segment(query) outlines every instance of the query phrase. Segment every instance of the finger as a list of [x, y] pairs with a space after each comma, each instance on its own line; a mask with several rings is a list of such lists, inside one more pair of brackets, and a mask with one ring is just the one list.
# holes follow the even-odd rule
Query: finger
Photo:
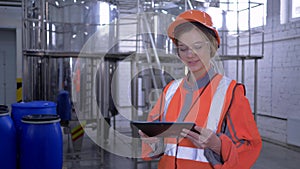
[[202, 149], [206, 148], [206, 145], [198, 142], [193, 142], [193, 144], [197, 147]]
[[202, 136], [204, 135], [199, 135], [199, 137], [198, 138], [201, 143], [207, 143], [207, 142], [209, 138], [210, 137]]
[[[206, 128], [201, 128], [200, 126], [201, 130], [200, 128], [201, 132], [201, 135], [207, 136], [208, 137], [212, 135], [213, 134], [215, 133], [211, 130]], [[197, 128], [198, 130], [200, 129], [198, 128]]]
[[183, 137], [187, 137], [188, 134], [186, 132], [182, 132], [179, 134]]
[[201, 148], [203, 149], [207, 147], [206, 142], [201, 141], [204, 139], [205, 141], [205, 138], [204, 137], [199, 135], [200, 134], [196, 134], [199, 136], [196, 138], [191, 135], [183, 133], [183, 134], [180, 135], [184, 136], [185, 134], [185, 138], [189, 139], [196, 147]]
[[198, 140], [196, 140], [192, 139], [194, 140], [189, 140], [197, 147], [203, 149], [207, 146], [206, 145], [202, 143]]
[[213, 133], [212, 131], [208, 129], [202, 128], [200, 137], [198, 138], [201, 140], [203, 141], [201, 142], [206, 142], [214, 135], [214, 131]]
[[196, 138], [192, 136], [188, 133], [184, 132], [181, 132], [180, 135], [185, 138], [187, 138], [191, 140], [193, 139], [194, 141]]
[[[190, 140], [191, 142], [196, 143], [197, 141], [198, 140], [190, 135], [186, 134], [185, 137], [186, 138]], [[182, 136], [183, 136], [183, 135], [182, 134]]]
[[185, 133], [185, 134], [190, 136], [194, 138], [194, 139], [198, 139], [199, 134], [189, 130], [185, 129], [183, 129], [182, 132]]
[[[185, 134], [185, 138], [187, 138], [188, 139], [196, 145], [198, 146], [204, 142], [200, 139], [199, 140], [200, 135], [196, 134], [199, 136], [196, 137], [192, 135], [188, 134], [186, 136]], [[183, 134], [181, 135], [184, 136]]]
[[195, 126], [194, 129], [199, 132], [200, 135], [201, 133], [203, 128], [199, 126]]

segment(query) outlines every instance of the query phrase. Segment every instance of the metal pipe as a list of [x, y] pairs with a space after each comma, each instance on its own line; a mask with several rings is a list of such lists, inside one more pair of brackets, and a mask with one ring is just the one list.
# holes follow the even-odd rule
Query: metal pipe
[[[103, 115], [103, 114], [105, 110], [105, 105], [104, 98], [106, 95], [104, 87], [106, 85], [104, 84], [105, 80], [107, 81], [105, 74], [105, 62], [104, 57], [101, 57], [100, 64], [100, 75], [101, 73], [100, 82], [101, 87], [100, 90], [100, 100], [101, 98], [100, 113], [98, 115], [99, 119], [98, 128], [100, 132], [100, 135], [98, 132], [97, 138], [99, 138], [100, 139], [98, 143], [100, 143], [100, 145], [104, 145], [104, 143], [105, 121]], [[101, 164], [104, 164], [104, 150], [102, 149], [100, 149], [101, 159]]]
[[245, 81], [245, 61], [246, 60], [242, 59], [242, 66], [241, 67], [242, 71], [241, 75], [242, 77], [241, 78], [241, 82], [244, 83]]
[[189, 4], [190, 9], [194, 9], [192, 2], [189, 0], [187, 0], [188, 6]]
[[59, 91], [63, 89], [61, 84], [63, 84], [63, 57], [62, 59], [58, 59], [59, 70], [58, 75], [58, 85], [59, 83], [58, 89]]
[[[239, 56], [239, 42], [240, 44], [239, 39], [240, 38], [239, 35], [240, 37], [239, 32], [239, 1], [237, 0], [236, 6], [237, 14], [237, 43], [236, 41], [237, 45], [236, 52], [237, 52], [237, 56]], [[236, 79], [238, 82], [239, 76], [239, 60], [236, 60]]]
[[[149, 53], [146, 47], [146, 45], [144, 41], [142, 41], [143, 44], [142, 45], [144, 48], [148, 64], [150, 68], [150, 72], [153, 82], [155, 90], [156, 89], [158, 88], [158, 87], [154, 73], [152, 68], [152, 64]], [[141, 28], [144, 29], [142, 24], [141, 23]]]
[[249, 30], [248, 37], [248, 45], [249, 43], [248, 48], [249, 55], [251, 55], [251, 44], [250, 46], [251, 42], [251, 16], [250, 18], [251, 14], [251, 10], [250, 5], [251, 1], [249, 0], [248, 1], [248, 32]]
[[92, 90], [94, 89], [94, 80], [93, 82], [94, 74], [94, 60], [96, 59], [92, 58], [90, 59], [91, 61], [91, 78], [90, 76], [91, 80], [90, 78], [91, 84], [91, 96], [90, 101], [91, 99], [91, 105], [90, 118], [93, 119], [94, 119], [93, 115], [94, 116], [93, 112], [94, 112], [93, 100], [95, 100], [92, 98], [95, 98], [95, 94]]
[[41, 26], [40, 33], [40, 41], [41, 49], [46, 49], [45, 46], [45, 29], [46, 31], [45, 26], [44, 20], [46, 20], [45, 15], [46, 11], [45, 8], [46, 4], [45, 6], [45, 1], [41, 1], [41, 12], [40, 12], [41, 14], [39, 20], [40, 28]]
[[[132, 105], [137, 105], [138, 101], [137, 100], [138, 97], [137, 92], [137, 78], [132, 78], [134, 77], [137, 70], [136, 69], [136, 59], [133, 59], [131, 62], [131, 79], [134, 79], [132, 80], [131, 91], [131, 99]], [[138, 113], [136, 108], [134, 107], [136, 106], [131, 106], [132, 108], [131, 114], [132, 118], [132, 120], [137, 120], [137, 113]], [[138, 168], [137, 163], [137, 158], [134, 158], [134, 169], [136, 169]], [[133, 136], [137, 136], [139, 134], [134, 130], [132, 130], [132, 134]], [[132, 145], [135, 146], [137, 145], [136, 142], [135, 143], [133, 139], [132, 141]], [[133, 155], [136, 156], [137, 151], [132, 151]], [[137, 54], [136, 55], [137, 57]]]
[[[25, 91], [25, 90], [28, 91], [28, 89], [26, 89], [24, 84], [25, 80], [26, 68], [24, 67], [27, 67], [27, 62], [26, 64], [25, 60], [27, 56], [24, 56], [24, 54], [21, 55], [23, 55], [22, 58], [22, 65], [23, 63], [22, 70], [22, 82], [23, 80], [22, 86], [23, 90], [22, 91], [22, 101], [24, 101]], [[22, 28], [22, 32], [23, 36], [22, 41], [22, 49], [26, 48], [25, 47], [26, 37], [26, 33], [25, 29], [26, 23], [24, 20], [22, 24], [23, 25]], [[24, 12], [22, 14], [22, 18], [25, 18], [25, 12], [27, 15], [27, 9], [25, 7], [25, 1], [22, 1], [22, 8]]]
[[261, 42], [262, 46], [262, 57], [264, 54], [264, 45], [265, 41], [264, 43], [265, 37], [264, 38], [265, 33], [264, 28], [265, 30], [264, 16], [265, 11], [264, 10], [264, 6], [263, 8], [263, 16], [262, 21], [263, 19], [262, 24], [263, 22], [262, 27], [262, 44]]
[[[133, 83], [131, 86], [131, 99], [132, 105], [133, 105], [137, 105], [138, 101], [137, 88], [137, 78], [134, 79], [133, 77], [135, 76], [136, 68], [136, 60], [138, 56], [137, 52], [135, 55], [136, 57], [131, 62], [131, 78]], [[137, 0], [137, 23], [136, 28], [137, 32], [136, 37], [136, 51], [139, 52], [140, 48], [138, 47], [140, 40], [139, 42], [139, 37], [141, 33], [140, 28], [141, 24], [142, 25], [140, 21], [141, 21], [141, 16], [142, 6], [140, 0]], [[137, 113], [138, 113], [137, 109], [133, 106], [132, 106], [131, 111], [132, 120], [137, 120]], [[134, 169], [138, 169], [138, 159], [136, 158], [134, 158]], [[131, 143], [133, 147], [137, 146], [138, 145], [133, 138]], [[134, 130], [132, 130], [132, 136], [135, 137], [139, 134]], [[137, 152], [133, 150], [132, 154], [133, 156], [137, 156]]]
[[0, 1], [0, 6], [15, 7], [22, 7], [22, 5], [24, 1], [20, 2], [10, 2]]
[[3, 74], [3, 86], [4, 100], [4, 104], [6, 104], [6, 69], [7, 71], [6, 64], [6, 52], [3, 52], [3, 60], [2, 64], [4, 69]]
[[[42, 50], [45, 50], [46, 48], [46, 43], [45, 45], [46, 39], [46, 31], [44, 20], [46, 20], [46, 3], [45, 1], [41, 1], [40, 7], [41, 12], [39, 13], [41, 14], [39, 19], [39, 23], [41, 28], [39, 31], [40, 35], [40, 46]], [[48, 65], [46, 64], [47, 60], [49, 64], [48, 56], [47, 58], [41, 59], [41, 64], [40, 64], [43, 75], [42, 77], [44, 77], [41, 81], [42, 83], [40, 84], [42, 89], [44, 93], [41, 95], [44, 95], [38, 98], [41, 98], [43, 97], [43, 99], [47, 100], [48, 92], [47, 88], [48, 90], [49, 81], [48, 79], [50, 75], [49, 76]], [[44, 62], [44, 67], [43, 64], [43, 60]]]
[[[156, 62], [158, 66], [158, 68], [161, 68], [161, 66], [158, 54], [156, 48], [153, 37], [150, 33], [151, 32], [149, 24], [144, 15], [143, 18], [143, 19], [146, 25], [147, 32], [149, 32], [149, 36], [151, 43], [155, 58]], [[167, 85], [166, 84], [165, 80], [162, 74], [160, 74], [161, 76], [163, 86]]]
[[139, 52], [141, 52], [137, 50], [141, 48], [138, 47], [138, 41], [139, 43], [138, 39], [139, 41], [139, 37], [141, 33], [141, 32], [139, 28], [141, 28], [138, 26], [141, 26], [140, 22], [141, 18], [140, 20], [141, 14], [140, 15], [141, 10], [140, 7], [141, 9], [140, 4], [140, 0], [138, 0], [137, 3], [137, 23], [136, 28], [137, 32], [136, 37], [136, 51]]
[[228, 32], [226, 24], [226, 15], [227, 15], [225, 11], [223, 11], [222, 14], [222, 39], [221, 52], [223, 56], [228, 53], [225, 51], [227, 47], [227, 32]]
[[257, 76], [258, 69], [258, 65], [257, 61], [258, 63], [257, 59], [255, 59], [254, 64], [255, 68], [253, 69], [255, 70], [254, 73], [254, 111], [253, 109], [254, 113], [254, 118], [256, 122], [257, 119], [257, 96], [258, 80], [258, 74]]

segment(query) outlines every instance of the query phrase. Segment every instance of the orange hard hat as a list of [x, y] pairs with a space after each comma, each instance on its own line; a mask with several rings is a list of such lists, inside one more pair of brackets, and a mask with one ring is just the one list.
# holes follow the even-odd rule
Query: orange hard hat
[[170, 24], [168, 30], [168, 35], [172, 40], [175, 43], [174, 31], [177, 26], [184, 23], [189, 22], [198, 22], [202, 24], [204, 26], [211, 30], [216, 34], [214, 36], [216, 39], [219, 47], [220, 43], [220, 38], [218, 32], [213, 26], [212, 20], [210, 16], [210, 15], [205, 12], [198, 10], [189, 10], [187, 11], [186, 11], [177, 16], [175, 21]]

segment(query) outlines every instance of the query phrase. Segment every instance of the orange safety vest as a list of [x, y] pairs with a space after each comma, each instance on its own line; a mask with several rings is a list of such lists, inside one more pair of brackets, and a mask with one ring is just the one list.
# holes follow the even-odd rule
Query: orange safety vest
[[[202, 88], [198, 90], [199, 93], [204, 90], [200, 97], [198, 94], [193, 94], [192, 103], [191, 108], [183, 121], [186, 122], [194, 122], [196, 125], [210, 129], [216, 133], [220, 132], [222, 123], [225, 115], [229, 107], [232, 96], [233, 90], [237, 82], [218, 74], [211, 81], [205, 89]], [[159, 162], [158, 167], [160, 169], [164, 169], [168, 168], [173, 169], [177, 164], [177, 169], [196, 168], [207, 169], [213, 168], [204, 155], [204, 149], [196, 148], [194, 144], [187, 139], [183, 138], [179, 139], [173, 138], [165, 138], [165, 148], [164, 153]], [[177, 121], [177, 119], [185, 102], [184, 97], [187, 91], [183, 89], [183, 83], [177, 80], [170, 84], [166, 88], [166, 98], [164, 101], [163, 115], [162, 119], [165, 121]], [[158, 111], [151, 111], [150, 116], [154, 116], [152, 113]]]

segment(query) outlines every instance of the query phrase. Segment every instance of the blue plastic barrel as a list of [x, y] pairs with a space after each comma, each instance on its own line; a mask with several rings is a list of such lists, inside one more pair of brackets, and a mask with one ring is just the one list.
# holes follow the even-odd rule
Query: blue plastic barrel
[[28, 115], [23, 117], [22, 120], [21, 145], [20, 143], [20, 169], [61, 169], [63, 164], [63, 149], [62, 134], [60, 124], [60, 119], [58, 115], [37, 114], [33, 115]]
[[3, 169], [16, 169], [16, 160], [17, 156], [16, 149], [16, 131], [12, 120], [10, 116], [9, 117], [9, 112], [8, 107], [4, 105], [0, 105], [0, 168]]
[[56, 111], [56, 104], [55, 102], [47, 101], [30, 101], [32, 102], [27, 102], [15, 103], [11, 105], [12, 107], [12, 117], [16, 128], [17, 134], [17, 140], [19, 136], [21, 131], [21, 118], [26, 115], [37, 114], [57, 114]]
[[57, 113], [60, 117], [62, 121], [70, 121], [71, 119], [71, 103], [69, 93], [68, 91], [63, 90], [61, 91], [60, 91], [57, 97]]

